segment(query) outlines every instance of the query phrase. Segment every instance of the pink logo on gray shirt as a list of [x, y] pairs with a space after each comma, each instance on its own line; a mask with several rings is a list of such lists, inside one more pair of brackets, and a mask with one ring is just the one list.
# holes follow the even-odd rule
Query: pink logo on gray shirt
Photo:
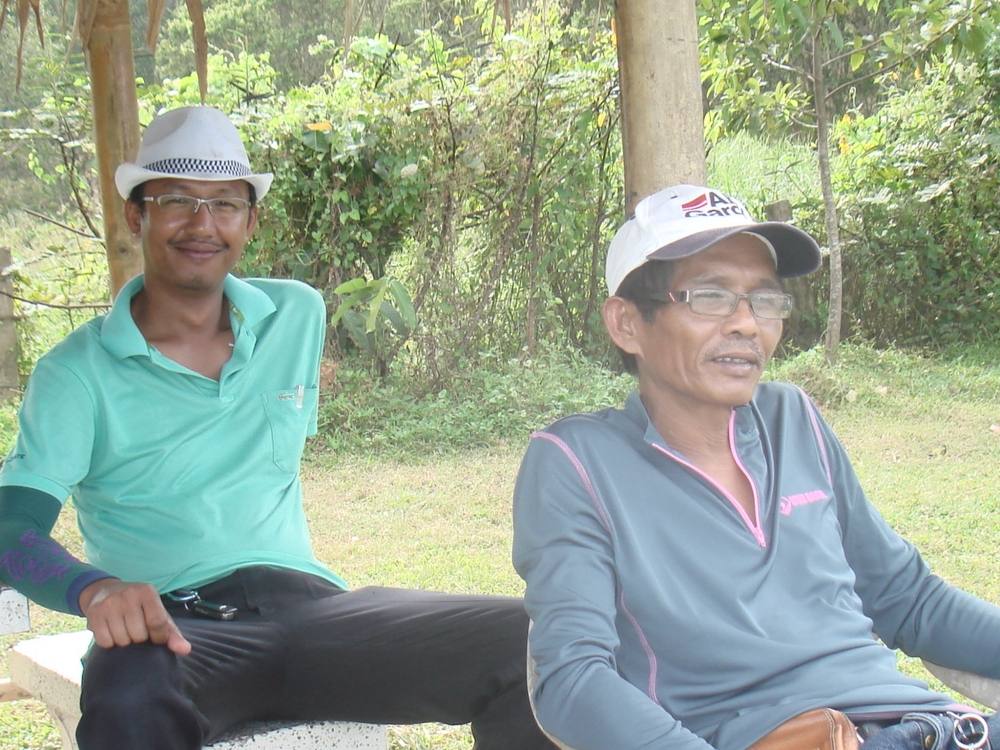
[[829, 496], [823, 490], [814, 490], [806, 492], [793, 494], [786, 496], [781, 496], [780, 501], [779, 510], [781, 514], [786, 516], [791, 515], [793, 509], [800, 506], [829, 500]]

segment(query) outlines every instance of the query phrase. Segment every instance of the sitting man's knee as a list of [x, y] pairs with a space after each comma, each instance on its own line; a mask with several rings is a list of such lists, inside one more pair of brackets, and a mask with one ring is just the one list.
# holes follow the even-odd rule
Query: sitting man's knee
[[193, 705], [183, 691], [177, 656], [162, 646], [146, 643], [108, 649], [93, 646], [85, 659], [81, 697], [81, 728], [85, 733], [96, 727], [102, 735], [116, 727], [118, 731], [139, 731], [153, 733], [163, 730], [173, 732], [179, 726], [186, 726], [188, 735], [199, 723]]

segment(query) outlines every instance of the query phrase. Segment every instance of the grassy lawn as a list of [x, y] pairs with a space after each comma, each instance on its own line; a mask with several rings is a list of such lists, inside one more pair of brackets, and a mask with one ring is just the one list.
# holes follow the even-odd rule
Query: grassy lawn
[[[892, 524], [919, 546], [942, 577], [986, 599], [1000, 603], [1000, 559], [994, 552], [1000, 542], [1000, 491], [1000, 371], [989, 356], [976, 361], [943, 361], [863, 350], [831, 371], [804, 356], [778, 368], [777, 377], [795, 380], [815, 394], [851, 455], [869, 495]], [[415, 445], [396, 455], [381, 450], [376, 457], [335, 453], [321, 446], [313, 450], [304, 473], [308, 508], [318, 556], [356, 586], [373, 583], [453, 591], [517, 594], [522, 588], [509, 563], [511, 492], [524, 437], [486, 447], [451, 451], [442, 455], [422, 455]], [[0, 750], [39, 750], [59, 747], [58, 738], [40, 705], [30, 700], [0, 706]], [[467, 730], [430, 726], [393, 729], [394, 750], [456, 750], [472, 746]], [[32, 609], [34, 633], [62, 631], [82, 627], [79, 619]], [[58, 532], [63, 540], [76, 538], [69, 514], [63, 514]], [[918, 663], [902, 658], [904, 670], [927, 677]], [[20, 636], [0, 638], [3, 654]]]

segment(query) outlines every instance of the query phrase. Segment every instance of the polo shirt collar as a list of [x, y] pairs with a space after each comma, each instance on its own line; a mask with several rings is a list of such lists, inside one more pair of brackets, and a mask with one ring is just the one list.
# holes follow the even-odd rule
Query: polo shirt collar
[[243, 326], [252, 327], [275, 312], [277, 308], [270, 296], [258, 288], [230, 274], [224, 279], [224, 294], [229, 301], [233, 320]]
[[[120, 359], [136, 356], [149, 356], [148, 344], [137, 327], [131, 315], [131, 299], [143, 288], [143, 275], [139, 274], [124, 285], [116, 297], [111, 308], [101, 324], [101, 340], [103, 345], [111, 354]], [[224, 293], [230, 304], [233, 323], [241, 328], [252, 327], [276, 311], [274, 303], [265, 292], [230, 274], [224, 279]]]
[[631, 392], [627, 398], [624, 409], [625, 414], [643, 435], [645, 442], [665, 448], [669, 448], [666, 443], [652, 422], [642, 401], [638, 389]]
[[115, 298], [111, 309], [105, 316], [101, 326], [101, 343], [114, 357], [125, 359], [132, 356], [148, 356], [148, 346], [131, 315], [131, 299], [143, 288], [143, 278], [141, 274], [126, 282]]
[[[672, 451], [675, 450], [668, 445], [655, 426], [650, 418], [637, 389], [631, 392], [626, 401], [624, 409], [625, 414], [637, 427], [643, 434], [644, 439], [647, 443], [655, 444]], [[737, 430], [741, 432], [745, 431], [745, 424], [749, 414], [749, 405], [735, 407], [736, 425]]]

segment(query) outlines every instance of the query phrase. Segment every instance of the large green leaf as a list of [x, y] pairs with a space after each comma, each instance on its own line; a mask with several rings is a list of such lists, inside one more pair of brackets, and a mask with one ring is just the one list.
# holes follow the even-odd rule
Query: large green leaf
[[384, 278], [371, 282], [374, 289], [374, 294], [369, 304], [365, 328], [368, 333], [373, 333], [376, 329], [381, 306], [388, 292], [388, 286]]
[[389, 279], [389, 289], [395, 302], [396, 307], [408, 329], [412, 331], [417, 325], [417, 316], [410, 295], [402, 284], [397, 279]]
[[357, 277], [342, 283], [334, 289], [334, 293], [340, 295], [345, 295], [368, 287], [369, 282], [363, 277]]

